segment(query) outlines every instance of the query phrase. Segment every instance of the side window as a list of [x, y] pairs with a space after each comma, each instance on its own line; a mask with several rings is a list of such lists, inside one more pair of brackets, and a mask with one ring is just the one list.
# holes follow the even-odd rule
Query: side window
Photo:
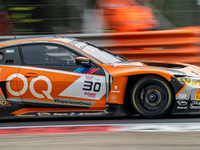
[[58, 61], [57, 62], [58, 65], [75, 65], [75, 58], [79, 55], [72, 52], [68, 49], [65, 47], [54, 45], [44, 45], [45, 49], [45, 55], [46, 55], [45, 59], [48, 61], [50, 61], [49, 63], [54, 63], [52, 62], [51, 61], [52, 60]]
[[44, 61], [43, 63], [42, 56], [42, 46], [40, 45], [25, 45], [20, 47], [22, 52], [23, 59], [23, 63], [29, 65], [43, 65]]
[[29, 65], [53, 65], [57, 66], [70, 65], [75, 65], [75, 58], [79, 56], [79, 55], [73, 52], [65, 47], [57, 45], [49, 44], [37, 44], [33, 45], [27, 45], [21, 46], [21, 49], [23, 57], [23, 63]]
[[15, 47], [11, 47], [5, 48], [0, 49], [0, 64], [5, 64], [16, 65], [20, 65], [22, 64], [18, 48], [16, 45]]

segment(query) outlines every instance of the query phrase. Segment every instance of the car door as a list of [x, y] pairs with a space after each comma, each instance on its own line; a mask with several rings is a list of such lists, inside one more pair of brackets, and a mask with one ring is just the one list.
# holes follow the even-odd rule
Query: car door
[[90, 67], [77, 66], [75, 63], [75, 58], [80, 56], [82, 56], [68, 47], [66, 47], [54, 44], [30, 44], [26, 45], [20, 46], [20, 51], [22, 56], [22, 60], [23, 64], [19, 71], [19, 75], [22, 80], [18, 80], [17, 84], [19, 88], [24, 90], [20, 92], [22, 98], [24, 102], [25, 106], [40, 107], [46, 107], [53, 108], [51, 107], [74, 108], [88, 108], [92, 109], [101, 108], [105, 107], [106, 95], [105, 73], [101, 67], [91, 64]]
[[[17, 78], [19, 69], [22, 62], [21, 61], [20, 55], [17, 46], [10, 46], [12, 47], [1, 48], [0, 51], [0, 107], [4, 105], [4, 107], [8, 100], [10, 105], [11, 102], [12, 106], [22, 104], [22, 102], [17, 85], [16, 78]], [[8, 106], [7, 104], [6, 106]]]

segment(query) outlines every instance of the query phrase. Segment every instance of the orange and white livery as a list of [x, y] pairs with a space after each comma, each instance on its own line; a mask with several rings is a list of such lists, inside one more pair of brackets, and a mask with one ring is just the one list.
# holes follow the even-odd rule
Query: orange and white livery
[[39, 38], [19, 39], [8, 41], [0, 42], [0, 118], [27, 117], [76, 117], [81, 116], [85, 117], [92, 116], [124, 116], [138, 113], [144, 117], [151, 118], [157, 118], [172, 113], [187, 113], [200, 111], [200, 69], [199, 67], [186, 64], [166, 62], [148, 61], [128, 61], [123, 57], [119, 55], [88, 43], [73, 39], [62, 37], [43, 37]]

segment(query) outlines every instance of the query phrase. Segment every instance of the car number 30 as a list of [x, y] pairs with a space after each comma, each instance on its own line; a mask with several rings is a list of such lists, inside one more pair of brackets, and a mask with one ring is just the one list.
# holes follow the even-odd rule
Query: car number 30
[[90, 81], [85, 81], [83, 86], [84, 86], [82, 90], [89, 91], [99, 92], [101, 88], [101, 83], [100, 82], [96, 82], [94, 83]]

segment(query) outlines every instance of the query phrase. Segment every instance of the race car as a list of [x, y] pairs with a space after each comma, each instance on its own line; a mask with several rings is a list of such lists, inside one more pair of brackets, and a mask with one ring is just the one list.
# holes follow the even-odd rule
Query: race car
[[156, 61], [128, 61], [123, 57], [115, 53], [82, 41], [77, 39], [63, 37], [49, 36], [47, 37], [40, 37], [21, 39], [17, 39], [0, 42], [0, 118], [26, 118], [49, 117], [70, 117], [125, 116], [138, 114], [146, 118], [159, 118], [171, 114], [200, 113], [200, 68], [196, 66], [187, 64]]

